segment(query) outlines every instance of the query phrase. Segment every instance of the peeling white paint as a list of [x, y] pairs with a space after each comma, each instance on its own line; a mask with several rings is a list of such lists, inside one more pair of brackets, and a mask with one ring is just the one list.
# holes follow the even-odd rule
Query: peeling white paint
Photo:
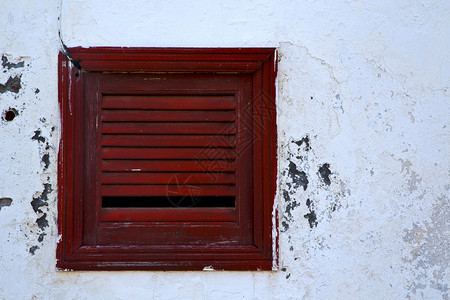
[[[57, 57], [60, 47], [58, 35], [58, 6], [56, 2], [5, 1], [0, 12], [0, 56], [6, 59], [0, 70], [0, 85], [19, 75], [21, 86], [20, 91], [0, 93], [0, 147], [0, 198], [11, 198], [11, 204], [0, 210], [0, 299], [362, 299], [449, 299], [449, 181], [450, 51], [450, 5], [448, 1], [331, 1], [152, 1], [136, 0], [132, 5], [124, 1], [63, 0], [62, 5], [61, 34], [67, 46], [220, 47], [277, 47], [278, 59], [277, 97], [278, 149], [278, 188], [273, 221], [278, 216], [280, 231], [273, 231], [279, 242], [279, 272], [61, 272], [55, 271], [57, 233], [57, 161], [60, 127], [57, 87]], [[19, 114], [11, 121], [3, 119], [5, 110], [15, 108]], [[35, 211], [30, 202], [42, 195], [49, 184], [45, 197], [34, 203], [42, 211]], [[318, 170], [327, 163], [330, 171], [328, 185], [326, 169]], [[45, 223], [36, 221], [45, 215]]]

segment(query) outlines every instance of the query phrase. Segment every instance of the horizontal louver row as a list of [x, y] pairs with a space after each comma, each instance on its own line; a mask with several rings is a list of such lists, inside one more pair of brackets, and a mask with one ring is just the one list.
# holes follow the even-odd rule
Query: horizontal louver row
[[[101, 151], [102, 197], [124, 197], [122, 201], [127, 201], [125, 197], [141, 197], [142, 201], [152, 201], [152, 197], [207, 197], [214, 202], [214, 197], [235, 196], [235, 147], [236, 143], [235, 108], [235, 96], [163, 96], [104, 96], [102, 100], [101, 131]], [[127, 205], [122, 203], [122, 207]]]

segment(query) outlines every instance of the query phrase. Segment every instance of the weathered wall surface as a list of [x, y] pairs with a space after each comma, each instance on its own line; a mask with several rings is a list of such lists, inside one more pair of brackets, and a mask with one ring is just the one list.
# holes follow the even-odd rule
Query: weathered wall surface
[[67, 46], [143, 46], [228, 47], [269, 46], [278, 48], [279, 64], [277, 95], [279, 177], [277, 201], [279, 209], [280, 272], [55, 272], [57, 202], [56, 171], [60, 126], [57, 96], [58, 1], [2, 1], [0, 12], [0, 167], [0, 299], [355, 299], [448, 299], [450, 276], [449, 135], [450, 97], [450, 5], [448, 1], [403, 0], [363, 1], [179, 1], [108, 1], [64, 0], [62, 6], [62, 34]]

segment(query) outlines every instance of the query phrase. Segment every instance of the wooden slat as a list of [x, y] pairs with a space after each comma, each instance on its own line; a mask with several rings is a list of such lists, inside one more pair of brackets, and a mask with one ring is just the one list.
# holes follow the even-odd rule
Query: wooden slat
[[158, 173], [136, 172], [102, 172], [102, 184], [168, 184], [172, 185], [183, 184], [235, 184], [235, 174], [231, 173]]
[[[237, 245], [237, 238], [239, 231], [238, 225], [234, 222], [218, 223], [209, 222], [206, 224], [202, 224], [187, 226], [185, 222], [180, 222], [179, 224], [158, 226], [153, 227], [152, 221], [146, 226], [130, 226], [125, 222], [116, 222], [116, 224], [104, 224], [98, 227], [99, 236], [97, 245], [114, 245], [116, 246], [125, 245], [129, 248], [140, 245], [147, 245], [151, 244], [156, 245], [214, 245], [216, 244]], [[168, 256], [173, 254], [169, 252]], [[202, 239], [198, 239], [201, 235]], [[133, 244], [129, 243], [133, 240]], [[154, 251], [161, 253], [162, 251]], [[192, 252], [199, 252], [199, 250], [195, 251]], [[122, 257], [125, 254], [121, 253]]]
[[235, 101], [233, 96], [105, 96], [103, 99], [102, 109], [134, 109], [143, 110], [147, 109], [162, 110], [233, 110], [235, 107]]
[[160, 123], [150, 122], [146, 123], [128, 122], [118, 122], [114, 123], [104, 122], [102, 125], [102, 133], [127, 134], [234, 134], [236, 130], [234, 122], [218, 123], [206, 122], [202, 123], [198, 122], [192, 123], [183, 123], [179, 122], [173, 123]]
[[203, 94], [214, 95], [235, 94], [239, 87], [238, 84], [237, 76], [233, 74], [143, 74], [134, 74], [131, 77], [129, 74], [119, 73], [112, 74], [102, 73], [98, 75], [100, 79], [99, 86], [100, 92], [104, 95], [113, 95], [111, 94], [122, 95], [162, 94], [171, 95], [177, 94], [185, 96]]
[[232, 221], [236, 221], [236, 212], [235, 208], [196, 208], [190, 207], [188, 208], [108, 208], [102, 208], [100, 217], [102, 221], [128, 222], [133, 221], [148, 221], [157, 222], [166, 221], [170, 222], [177, 221], [186, 222], [190, 221], [203, 222], [207, 222], [216, 221], [214, 222]]
[[144, 147], [148, 146], [153, 147], [233, 147], [234, 145], [235, 136], [233, 135], [226, 136], [204, 135], [199, 136], [191, 135], [172, 135], [168, 136], [150, 135], [102, 135], [102, 146], [116, 146], [120, 147], [131, 146]]
[[91, 71], [111, 71], [122, 72], [145, 71], [154, 72], [163, 69], [168, 72], [186, 72], [195, 71], [200, 69], [204, 72], [212, 72], [217, 71], [228, 72], [253, 71], [260, 66], [260, 62], [246, 61], [233, 62], [221, 61], [210, 61], [206, 62], [198, 61], [157, 61], [159, 62], [152, 61], [120, 61], [120, 60], [112, 62], [107, 60], [89, 61], [83, 61], [82, 65], [84, 69]]
[[235, 111], [174, 111], [144, 110], [103, 110], [102, 115], [102, 122], [113, 121], [151, 121], [155, 122], [166, 121], [181, 122], [188, 121], [209, 122], [233, 121], [235, 118]]
[[197, 160], [220, 159], [233, 159], [237, 156], [235, 150], [231, 148], [144, 148], [109, 147], [102, 147], [102, 158], [105, 159], [193, 159]]
[[273, 53], [274, 48], [205, 48], [201, 49], [197, 48], [183, 48], [182, 50], [175, 48], [151, 48], [135, 47], [131, 48], [127, 47], [107, 47], [85, 48], [77, 47], [79, 48], [71, 48], [70, 52], [74, 57], [79, 58], [83, 61], [88, 60], [103, 60], [105, 59], [113, 61], [119, 60], [122, 61], [132, 60], [133, 61], [137, 60], [148, 61], [150, 56], [153, 61], [173, 60], [200, 61], [215, 61], [220, 60], [221, 62], [226, 61], [258, 61], [263, 62], [267, 57]]
[[165, 185], [102, 185], [102, 196], [170, 196], [219, 196], [235, 196], [235, 185], [197, 185], [193, 186], [183, 185], [172, 187]]
[[166, 171], [187, 172], [233, 172], [235, 169], [235, 165], [234, 161], [214, 160], [184, 160], [186, 161], [178, 160], [103, 160], [101, 165], [102, 171], [121, 171], [144, 172], [162, 172]]

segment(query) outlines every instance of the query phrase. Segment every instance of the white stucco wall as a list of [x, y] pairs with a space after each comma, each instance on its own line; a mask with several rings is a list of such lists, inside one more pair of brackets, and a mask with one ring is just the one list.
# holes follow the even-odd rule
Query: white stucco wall
[[[277, 108], [279, 141], [278, 202], [280, 221], [280, 272], [59, 272], [55, 270], [57, 231], [57, 175], [56, 170], [60, 125], [57, 95], [57, 55], [60, 48], [57, 31], [58, 1], [37, 1], [15, 0], [0, 3], [0, 54], [3, 58], [0, 74], [0, 299], [380, 299], [448, 299], [450, 278], [449, 259], [450, 210], [449, 199], [450, 39], [450, 1], [416, 0], [340, 1], [206, 1], [108, 1], [62, 0], [62, 36], [67, 46], [224, 47], [270, 46], [278, 48]], [[18, 114], [12, 121], [5, 121], [5, 112], [14, 108]], [[327, 170], [332, 171], [327, 184]]]

